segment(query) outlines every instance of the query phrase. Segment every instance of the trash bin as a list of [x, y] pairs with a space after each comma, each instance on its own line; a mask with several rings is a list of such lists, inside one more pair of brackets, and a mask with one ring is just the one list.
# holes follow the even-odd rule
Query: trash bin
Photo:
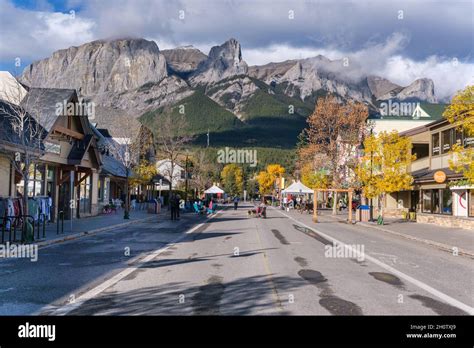
[[368, 222], [370, 217], [370, 209], [369, 205], [360, 205], [358, 209], [356, 211], [356, 220], [359, 221], [364, 222]]

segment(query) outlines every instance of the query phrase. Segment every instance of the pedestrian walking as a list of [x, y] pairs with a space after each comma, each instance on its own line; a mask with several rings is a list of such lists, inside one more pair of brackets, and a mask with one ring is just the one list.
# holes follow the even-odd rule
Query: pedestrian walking
[[233, 201], [234, 203], [234, 210], [237, 210], [238, 206], [239, 198], [238, 196], [235, 196]]
[[181, 201], [181, 197], [178, 193], [176, 196], [176, 219], [179, 220], [180, 216], [180, 209]]
[[177, 213], [176, 209], [177, 205], [176, 202], [177, 200], [175, 195], [173, 194], [172, 194], [169, 201], [171, 213], [171, 220], [177, 220]]

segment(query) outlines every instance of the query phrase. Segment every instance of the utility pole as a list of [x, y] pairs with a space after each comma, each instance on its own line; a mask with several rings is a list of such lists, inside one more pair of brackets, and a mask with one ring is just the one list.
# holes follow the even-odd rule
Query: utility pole
[[[371, 152], [371, 157], [370, 174], [370, 183], [372, 184], [373, 166], [373, 149]], [[370, 198], [370, 221], [373, 222], [373, 198]], [[373, 133], [373, 129], [371, 126], [370, 131], [370, 135], [372, 138]]]
[[185, 195], [184, 199], [186, 203], [187, 202], [188, 188], [188, 156], [186, 153], [185, 166]]

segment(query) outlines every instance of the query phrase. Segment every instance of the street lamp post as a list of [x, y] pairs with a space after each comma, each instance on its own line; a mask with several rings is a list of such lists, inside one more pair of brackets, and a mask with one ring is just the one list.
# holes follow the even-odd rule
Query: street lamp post
[[[369, 218], [372, 223], [374, 221], [373, 216], [373, 199], [371, 196], [370, 201], [370, 211], [369, 209], [370, 216]], [[373, 150], [371, 150], [371, 156], [370, 175], [370, 181], [372, 185], [373, 166]], [[370, 134], [372, 137], [373, 133], [373, 129], [371, 126], [370, 130]]]
[[130, 191], [129, 182], [130, 170], [131, 162], [129, 150], [127, 142], [126, 146], [124, 158], [125, 162], [126, 174], [126, 181], [125, 188], [126, 186], [125, 199], [124, 219], [129, 219], [130, 217]]

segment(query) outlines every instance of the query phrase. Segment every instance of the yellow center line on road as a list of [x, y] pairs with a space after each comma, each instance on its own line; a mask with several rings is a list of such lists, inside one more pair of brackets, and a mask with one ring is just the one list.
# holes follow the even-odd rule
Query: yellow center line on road
[[[276, 307], [279, 311], [283, 311], [283, 306], [280, 298], [275, 284], [273, 280], [272, 273], [268, 260], [268, 257], [265, 251], [263, 251], [263, 264], [266, 272], [266, 276], [269, 282], [272, 289], [272, 291], [273, 297], [275, 301]], [[257, 239], [259, 245], [261, 250], [264, 250], [264, 248], [260, 237], [258, 224], [257, 224], [256, 220], [254, 221], [255, 225], [255, 231]]]

